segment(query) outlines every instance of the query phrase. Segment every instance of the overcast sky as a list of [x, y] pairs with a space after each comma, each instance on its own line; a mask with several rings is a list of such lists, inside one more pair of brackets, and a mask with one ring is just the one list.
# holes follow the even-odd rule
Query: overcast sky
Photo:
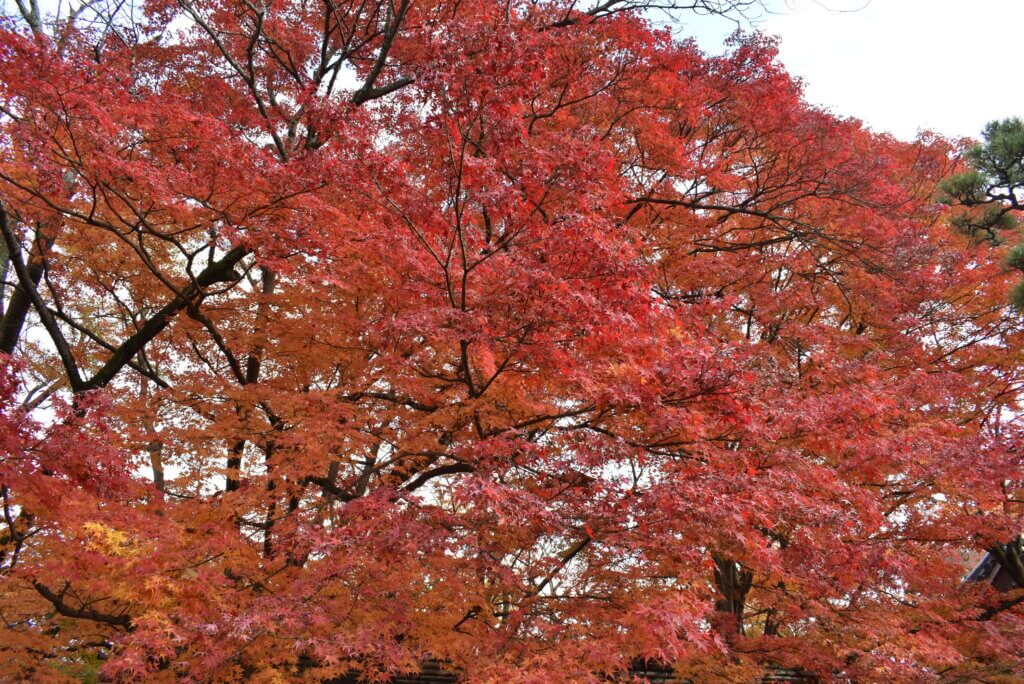
[[[790, 72], [803, 78], [808, 101], [826, 106], [838, 114], [858, 117], [875, 129], [888, 131], [902, 138], [913, 138], [919, 129], [928, 129], [952, 137], [977, 137], [983, 124], [991, 119], [1024, 115], [1024, 80], [1020, 66], [1024, 57], [1024, 0], [765, 0], [772, 13], [760, 12], [759, 30], [781, 37], [781, 57]], [[736, 27], [725, 20], [688, 19], [685, 33], [693, 34], [707, 51], [720, 52], [722, 38]]]

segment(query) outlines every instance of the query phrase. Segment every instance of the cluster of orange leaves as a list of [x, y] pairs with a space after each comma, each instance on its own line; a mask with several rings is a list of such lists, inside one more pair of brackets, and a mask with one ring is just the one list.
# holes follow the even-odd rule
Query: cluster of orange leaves
[[1007, 302], [1002, 253], [955, 235], [934, 198], [936, 183], [956, 169], [957, 146], [932, 137], [904, 143], [808, 105], [766, 39], [740, 36], [723, 56], [709, 56], [616, 2], [590, 10], [556, 0], [538, 2], [153, 0], [140, 16], [44, 26], [0, 25], [0, 194], [11, 257], [0, 335], [11, 321], [16, 285], [32, 304], [4, 362], [0, 465], [4, 510], [0, 582], [0, 677], [56, 681], [95, 664], [112, 680], [309, 681], [354, 673], [380, 680], [436, 657], [472, 682], [597, 682], [643, 659], [671, 665], [695, 681], [751, 681], [767, 667], [798, 667], [826, 679], [917, 681], [1012, 677], [1024, 667], [1022, 606], [984, 585], [963, 587], [964, 557], [1021, 531], [1016, 412], [1024, 326]]

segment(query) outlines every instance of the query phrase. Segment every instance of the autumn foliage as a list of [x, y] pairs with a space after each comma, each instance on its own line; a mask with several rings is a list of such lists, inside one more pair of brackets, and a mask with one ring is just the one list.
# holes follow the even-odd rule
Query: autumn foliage
[[315, 681], [354, 672], [377, 681], [436, 657], [473, 682], [597, 682], [642, 658], [668, 664], [696, 682], [750, 682], [771, 665], [864, 682], [1013, 681], [1024, 671], [1024, 594], [961, 583], [968, 557], [1021, 532], [1018, 397], [1024, 378], [1024, 318], [1006, 303], [1016, 279], [1003, 264], [1004, 252], [953, 230], [935, 188], [957, 169], [958, 145], [932, 137], [906, 144], [806, 104], [768, 39], [741, 35], [718, 57], [655, 27], [632, 3], [496, 2], [489, 0], [151, 0], [133, 16], [93, 8], [51, 24], [29, 11], [0, 25], [0, 218], [9, 257], [1, 332], [0, 481], [4, 516], [0, 528], [0, 679], [49, 681], [92, 671], [114, 680]]

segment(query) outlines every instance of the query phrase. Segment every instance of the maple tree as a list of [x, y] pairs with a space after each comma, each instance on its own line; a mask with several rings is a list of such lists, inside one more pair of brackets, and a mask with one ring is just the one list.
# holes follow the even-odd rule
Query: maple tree
[[[964, 234], [980, 242], [998, 246], [1006, 242], [1008, 236], [1017, 237], [1018, 241], [1006, 254], [1006, 265], [1015, 270], [1024, 272], [1024, 242], [1019, 242], [1019, 214], [1024, 207], [1024, 123], [1019, 117], [987, 123], [982, 135], [983, 143], [972, 146], [964, 153], [970, 167], [940, 183], [940, 197], [942, 201], [956, 208], [950, 223]], [[1014, 534], [1008, 538], [997, 541], [988, 550], [988, 558], [994, 559], [1016, 587], [1024, 587], [1024, 535]], [[1024, 282], [1018, 282], [1011, 292], [1011, 300], [1018, 310], [1024, 310]], [[1007, 606], [1023, 599], [1018, 597], [1007, 598]]]
[[[961, 172], [957, 146], [936, 137], [905, 143], [807, 105], [767, 38], [739, 35], [724, 55], [710, 56], [644, 18], [656, 2], [561, 3], [154, 0], [137, 12], [93, 2], [48, 23], [31, 0], [17, 0], [20, 15], [0, 25], [0, 221], [8, 262], [1, 333], [0, 486], [3, 492], [0, 670], [4, 677], [56, 681], [97, 665], [105, 679], [324, 680], [354, 671], [377, 681], [436, 657], [472, 681], [597, 681], [643, 659], [669, 664], [696, 681], [745, 681], [776, 665], [868, 682], [1012, 677], [1023, 668], [1024, 594], [961, 584], [964, 550], [992, 548], [1021, 532], [1018, 404], [1024, 324], [1008, 301], [1015, 279], [1000, 248], [983, 245], [935, 195], [942, 179]], [[753, 4], [714, 0], [672, 5], [711, 12]]]

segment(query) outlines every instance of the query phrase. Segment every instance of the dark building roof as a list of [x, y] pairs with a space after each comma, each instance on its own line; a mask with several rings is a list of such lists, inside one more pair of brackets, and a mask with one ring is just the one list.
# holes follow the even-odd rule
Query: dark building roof
[[1008, 591], [1018, 586], [1009, 573], [992, 553], [987, 553], [964, 579], [965, 582], [975, 582], [990, 581], [998, 591]]

